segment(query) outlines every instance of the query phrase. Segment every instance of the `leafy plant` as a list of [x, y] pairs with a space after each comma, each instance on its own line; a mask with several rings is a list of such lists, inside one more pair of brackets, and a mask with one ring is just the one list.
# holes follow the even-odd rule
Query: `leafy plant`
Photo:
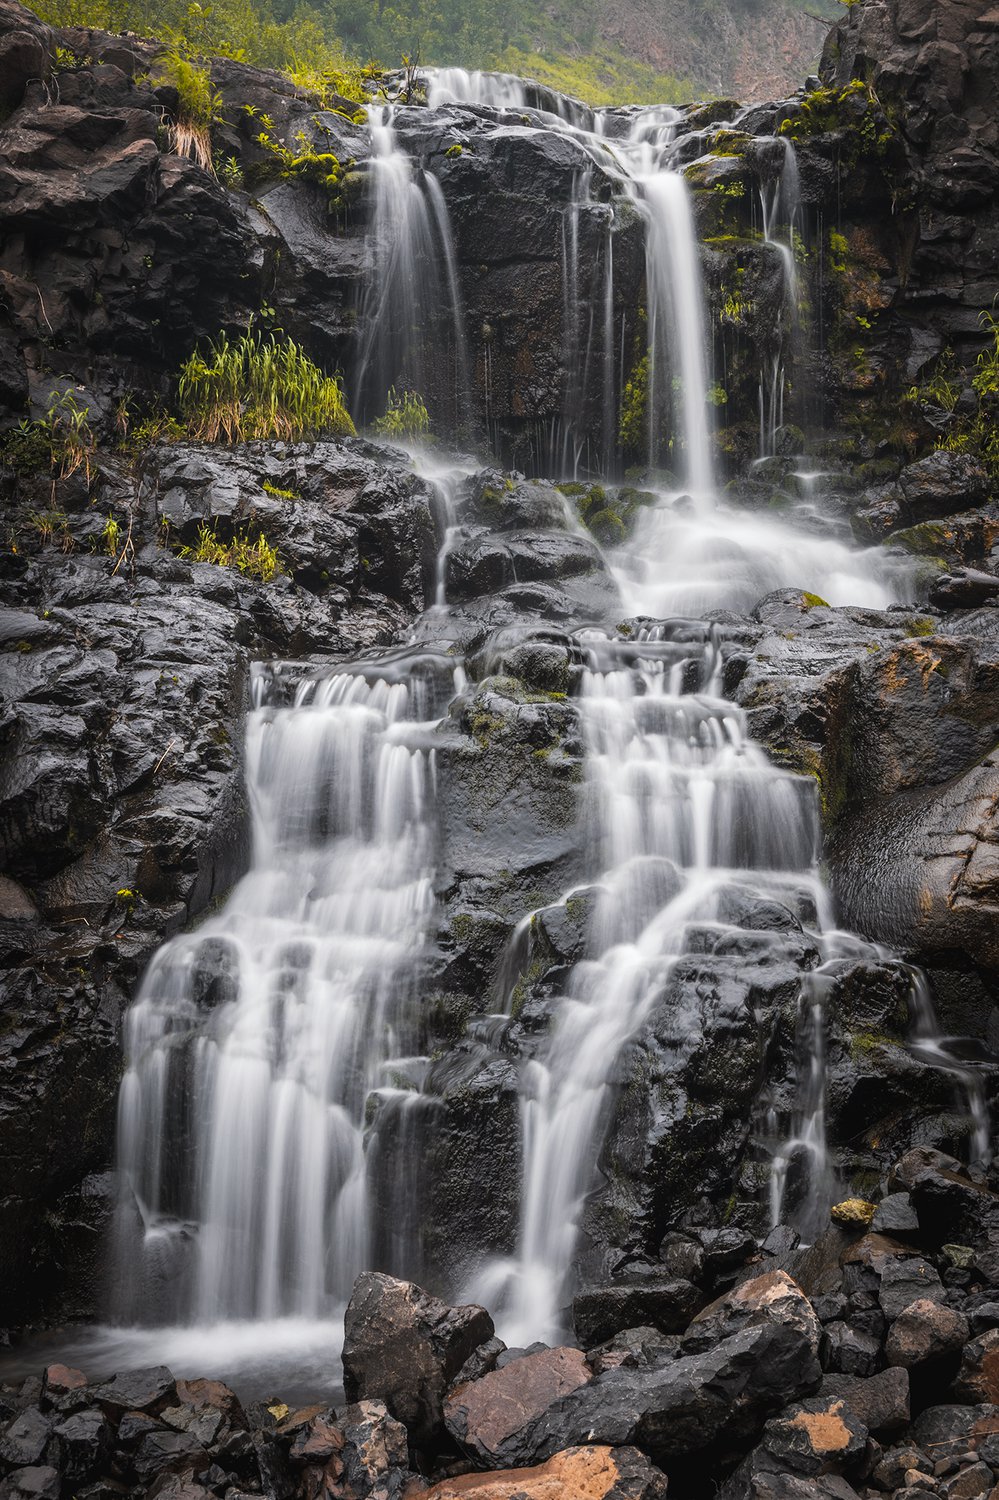
[[370, 424], [373, 430], [381, 435], [397, 437], [425, 438], [429, 435], [430, 425], [429, 413], [423, 400], [417, 393], [406, 391], [398, 394], [393, 386], [388, 393], [385, 413]]
[[210, 344], [205, 354], [194, 352], [181, 368], [178, 385], [179, 402], [190, 435], [211, 442], [223, 440], [232, 443], [255, 439], [277, 438], [290, 441], [327, 432], [339, 435], [355, 433], [354, 425], [347, 410], [339, 379], [325, 375], [292, 339], [251, 329], [232, 343], [224, 332]]
[[187, 55], [184, 42], [178, 38], [173, 41], [160, 60], [161, 80], [174, 88], [179, 98], [174, 118], [170, 124], [171, 149], [177, 154], [193, 160], [211, 175], [215, 175], [211, 144], [211, 128], [222, 119], [222, 96], [213, 89], [208, 69], [198, 64]]
[[[271, 134], [273, 123], [267, 115], [259, 116], [262, 128], [254, 138], [273, 160], [280, 177], [286, 179], [297, 178], [315, 183], [326, 192], [331, 211], [343, 202], [342, 185], [346, 169], [334, 153], [318, 151], [302, 130], [295, 135], [296, 150], [284, 145]], [[247, 113], [252, 113], [250, 107], [246, 107]]]
[[89, 421], [89, 407], [78, 399], [76, 392], [69, 390], [64, 392], [52, 391], [45, 417], [33, 422], [24, 420], [3, 439], [2, 452], [7, 462], [22, 476], [50, 469], [58, 478], [68, 478], [82, 467], [89, 485], [97, 440]]
[[192, 562], [202, 562], [235, 569], [245, 575], [263, 582], [269, 582], [278, 575], [286, 571], [275, 548], [270, 544], [261, 530], [254, 541], [247, 533], [235, 535], [229, 544], [221, 540], [213, 529], [203, 522], [199, 528], [195, 545], [180, 547], [177, 556]]

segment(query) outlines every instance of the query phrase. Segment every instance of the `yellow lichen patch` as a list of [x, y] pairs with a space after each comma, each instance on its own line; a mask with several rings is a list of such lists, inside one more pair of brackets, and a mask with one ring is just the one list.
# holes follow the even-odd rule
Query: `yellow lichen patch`
[[868, 1227], [872, 1221], [876, 1210], [876, 1205], [860, 1198], [850, 1198], [835, 1205], [830, 1211], [830, 1216], [835, 1223], [848, 1227]]
[[844, 1403], [837, 1399], [825, 1412], [800, 1412], [792, 1420], [789, 1425], [803, 1429], [807, 1432], [812, 1449], [818, 1453], [827, 1453], [840, 1451], [848, 1446], [851, 1434], [841, 1415]]

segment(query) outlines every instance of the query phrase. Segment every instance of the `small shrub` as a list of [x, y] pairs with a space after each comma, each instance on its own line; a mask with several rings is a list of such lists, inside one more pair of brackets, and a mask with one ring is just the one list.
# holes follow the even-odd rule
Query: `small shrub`
[[190, 435], [210, 442], [276, 438], [290, 441], [324, 432], [342, 435], [355, 433], [339, 379], [325, 375], [292, 339], [251, 330], [232, 343], [223, 332], [209, 347], [205, 355], [195, 352], [182, 366], [178, 386], [179, 401]]
[[370, 91], [360, 67], [343, 56], [338, 62], [338, 66], [332, 66], [330, 60], [321, 68], [312, 63], [297, 59], [285, 71], [290, 82], [323, 110], [339, 113], [357, 123], [364, 119], [364, 109], [349, 107], [366, 105], [370, 97]]
[[76, 393], [71, 390], [66, 392], [52, 391], [45, 417], [35, 422], [24, 420], [4, 437], [0, 449], [6, 462], [22, 477], [49, 469], [58, 478], [67, 478], [83, 467], [89, 485], [97, 438], [89, 424], [89, 408], [79, 401]]
[[244, 174], [236, 158], [230, 155], [221, 155], [215, 160], [214, 165], [215, 174], [221, 185], [230, 191], [241, 191], [244, 186]]
[[429, 435], [430, 425], [429, 414], [423, 399], [417, 394], [408, 390], [398, 394], [393, 386], [388, 392], [386, 412], [370, 424], [373, 430], [381, 435], [393, 437], [425, 438]]
[[222, 96], [213, 89], [209, 72], [186, 55], [181, 42], [171, 43], [160, 62], [161, 81], [173, 87], [179, 97], [174, 120], [170, 124], [171, 148], [176, 154], [190, 158], [209, 173], [215, 175], [211, 145], [211, 129], [221, 118]]
[[202, 562], [235, 569], [245, 575], [263, 582], [269, 582], [286, 571], [275, 548], [271, 546], [261, 531], [253, 541], [248, 534], [236, 534], [230, 543], [223, 542], [209, 526], [203, 523], [199, 529], [195, 545], [181, 547], [177, 555], [190, 562]]

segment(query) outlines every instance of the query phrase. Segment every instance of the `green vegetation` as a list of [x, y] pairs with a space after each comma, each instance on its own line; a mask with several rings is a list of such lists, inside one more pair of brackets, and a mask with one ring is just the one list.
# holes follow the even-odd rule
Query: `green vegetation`
[[384, 436], [410, 438], [427, 438], [430, 430], [429, 414], [422, 398], [410, 390], [398, 394], [393, 386], [388, 392], [386, 412], [371, 423], [372, 430]]
[[295, 138], [296, 149], [285, 146], [272, 135], [273, 122], [268, 115], [258, 116], [251, 106], [244, 106], [244, 112], [252, 118], [258, 118], [261, 127], [254, 138], [273, 161], [277, 175], [284, 179], [297, 178], [315, 183], [326, 192], [330, 210], [340, 207], [343, 201], [342, 185], [346, 169], [333, 152], [318, 152], [304, 132], [298, 132]]
[[635, 453], [643, 452], [648, 439], [648, 385], [650, 369], [649, 355], [646, 351], [638, 361], [625, 385], [621, 399], [619, 426], [619, 443], [626, 452]]
[[958, 416], [956, 410], [962, 389], [962, 378], [951, 350], [945, 350], [928, 379], [920, 386], [911, 388], [905, 395], [905, 403], [916, 406], [924, 404], [940, 408], [955, 415], [946, 432], [936, 438], [936, 450], [968, 454], [978, 460], [986, 470], [993, 484], [999, 483], [999, 316], [994, 308], [982, 313], [980, 321], [989, 338], [977, 359], [971, 385], [976, 399], [975, 412]]
[[222, 119], [222, 103], [220, 94], [213, 89], [208, 69], [199, 65], [188, 55], [184, 44], [178, 40], [170, 45], [159, 64], [159, 81], [174, 88], [178, 97], [177, 108], [169, 128], [171, 149], [178, 155], [186, 156], [214, 175], [211, 135], [212, 127]]
[[694, 83], [671, 74], [662, 73], [649, 64], [628, 56], [618, 48], [607, 44], [596, 45], [582, 56], [575, 55], [562, 44], [564, 50], [527, 50], [510, 45], [497, 57], [494, 65], [502, 70], [531, 78], [548, 87], [584, 100], [591, 105], [660, 103], [675, 104], [687, 102], [699, 92]]
[[275, 438], [291, 441], [324, 433], [351, 434], [356, 431], [346, 407], [339, 379], [325, 375], [292, 339], [251, 329], [234, 343], [222, 332], [203, 355], [195, 351], [181, 368], [177, 393], [189, 434], [209, 442]]
[[235, 569], [244, 575], [262, 582], [271, 582], [275, 576], [286, 571], [276, 550], [271, 546], [262, 531], [253, 540], [247, 532], [234, 534], [232, 541], [227, 543], [221, 540], [215, 531], [204, 522], [199, 528], [195, 545], [181, 547], [176, 554], [189, 562], [202, 562]]
[[0, 443], [0, 458], [20, 475], [28, 475], [50, 469], [54, 478], [68, 478], [82, 468], [89, 485], [96, 446], [96, 437], [89, 423], [89, 408], [79, 400], [76, 392], [69, 390], [64, 392], [53, 391], [50, 396], [45, 416], [37, 421], [22, 420], [17, 427], [5, 435]]

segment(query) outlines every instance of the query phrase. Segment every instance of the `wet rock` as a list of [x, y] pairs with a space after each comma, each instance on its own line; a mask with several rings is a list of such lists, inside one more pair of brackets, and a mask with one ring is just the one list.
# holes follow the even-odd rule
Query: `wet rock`
[[86, 1376], [79, 1370], [60, 1364], [52, 1364], [45, 1369], [43, 1380], [43, 1391], [46, 1399], [53, 1400], [86, 1386], [87, 1382]]
[[0, 1500], [59, 1500], [61, 1489], [59, 1471], [48, 1465], [35, 1465], [16, 1469], [0, 1482]]
[[679, 1333], [685, 1329], [704, 1300], [703, 1294], [690, 1281], [651, 1279], [629, 1285], [611, 1285], [581, 1292], [573, 1299], [573, 1326], [582, 1346], [588, 1349], [622, 1331], [640, 1325], [648, 1325], [666, 1334]]
[[992, 1492], [994, 1477], [990, 1468], [982, 1463], [973, 1463], [964, 1468], [958, 1473], [941, 1481], [938, 1487], [938, 1493], [946, 1500], [977, 1500], [977, 1497]]
[[587, 1361], [595, 1375], [622, 1366], [630, 1368], [640, 1368], [658, 1364], [677, 1352], [680, 1341], [676, 1335], [667, 1335], [654, 1328], [640, 1327], [625, 1330], [587, 1353]]
[[593, 1373], [580, 1350], [557, 1347], [522, 1358], [471, 1383], [459, 1385], [448, 1396], [444, 1412], [446, 1426], [464, 1451], [471, 1451], [481, 1461], [499, 1467], [517, 1467], [531, 1457], [530, 1443], [524, 1444], [525, 1432], [553, 1403], [590, 1382]]
[[[744, 1500], [748, 1497], [781, 1492], [781, 1487], [792, 1474], [809, 1481], [856, 1466], [867, 1451], [867, 1430], [839, 1398], [815, 1398], [792, 1408], [766, 1424], [761, 1442], [721, 1490], [725, 1500]], [[818, 1493], [830, 1493], [819, 1488]]]
[[883, 1198], [876, 1208], [871, 1224], [872, 1230], [876, 1233], [890, 1235], [911, 1235], [919, 1230], [918, 1218], [908, 1193], [894, 1193]]
[[138, 1412], [157, 1416], [165, 1407], [176, 1405], [177, 1389], [174, 1377], [167, 1367], [159, 1366], [125, 1372], [91, 1388], [87, 1394], [114, 1420], [121, 1417], [127, 1412]]
[[343, 1443], [339, 1461], [343, 1468], [333, 1467], [349, 1494], [363, 1500], [370, 1496], [390, 1500], [401, 1494], [407, 1481], [408, 1449], [405, 1428], [391, 1417], [383, 1403], [375, 1401], [361, 1401], [337, 1412], [337, 1422]]
[[630, 1448], [594, 1445], [568, 1448], [538, 1466], [497, 1473], [470, 1475], [433, 1485], [426, 1493], [427, 1500], [496, 1500], [555, 1500], [559, 1497], [585, 1496], [587, 1500], [666, 1500], [667, 1478], [651, 1464], [644, 1454]]
[[726, 1444], [738, 1441], [789, 1401], [811, 1394], [818, 1386], [821, 1373], [808, 1336], [792, 1324], [765, 1321], [722, 1339], [704, 1352], [687, 1355], [648, 1370], [617, 1368], [597, 1376], [592, 1383], [550, 1407], [529, 1434], [535, 1456], [542, 1458], [578, 1441], [636, 1443], [658, 1463], [701, 1452], [723, 1434]]
[[29, 1407], [8, 1424], [0, 1437], [0, 1461], [11, 1467], [27, 1467], [39, 1465], [51, 1439], [53, 1423], [34, 1407]]
[[810, 1303], [796, 1282], [785, 1271], [770, 1271], [745, 1282], [707, 1306], [693, 1318], [683, 1342], [684, 1350], [699, 1353], [742, 1329], [768, 1326], [785, 1327], [794, 1330], [812, 1352], [817, 1353], [822, 1330]]
[[958, 1401], [970, 1404], [989, 1403], [999, 1406], [999, 1328], [991, 1328], [971, 1340], [963, 1348], [960, 1368], [954, 1384], [954, 1395]]
[[823, 1366], [826, 1370], [857, 1377], [872, 1376], [877, 1369], [881, 1356], [881, 1340], [874, 1334], [860, 1329], [841, 1319], [837, 1319], [825, 1325], [822, 1344]]
[[432, 1441], [442, 1424], [445, 1391], [476, 1348], [493, 1338], [493, 1323], [484, 1309], [477, 1306], [450, 1307], [416, 1286], [379, 1273], [367, 1273], [357, 1278], [346, 1313], [343, 1358], [345, 1392], [350, 1402], [372, 1399], [383, 1401], [390, 1414], [406, 1426], [413, 1444], [419, 1446]]
[[944, 1288], [936, 1271], [930, 1263], [922, 1259], [899, 1259], [888, 1259], [881, 1269], [878, 1299], [885, 1316], [891, 1320], [898, 1318], [902, 1311], [913, 1303], [927, 1301], [942, 1303], [944, 1299]]
[[54, 1435], [59, 1441], [60, 1469], [70, 1481], [78, 1484], [100, 1471], [109, 1455], [113, 1441], [112, 1429], [100, 1410], [82, 1410], [55, 1425]]
[[930, 587], [927, 598], [931, 609], [941, 610], [978, 608], [999, 596], [999, 577], [973, 568], [963, 568], [957, 571], [939, 576]]
[[823, 1379], [821, 1395], [840, 1398], [866, 1428], [879, 1437], [899, 1431], [908, 1425], [910, 1417], [909, 1380], [906, 1369], [894, 1367], [865, 1378], [844, 1374], [827, 1374]]
[[696, 1240], [673, 1230], [662, 1238], [659, 1249], [659, 1259], [667, 1275], [671, 1280], [680, 1279], [696, 1283], [700, 1280], [704, 1266], [704, 1251]]
[[968, 1324], [962, 1313], [927, 1299], [921, 1299], [908, 1304], [899, 1314], [893, 1323], [887, 1338], [885, 1353], [889, 1364], [909, 1368], [959, 1351], [968, 1338]]

